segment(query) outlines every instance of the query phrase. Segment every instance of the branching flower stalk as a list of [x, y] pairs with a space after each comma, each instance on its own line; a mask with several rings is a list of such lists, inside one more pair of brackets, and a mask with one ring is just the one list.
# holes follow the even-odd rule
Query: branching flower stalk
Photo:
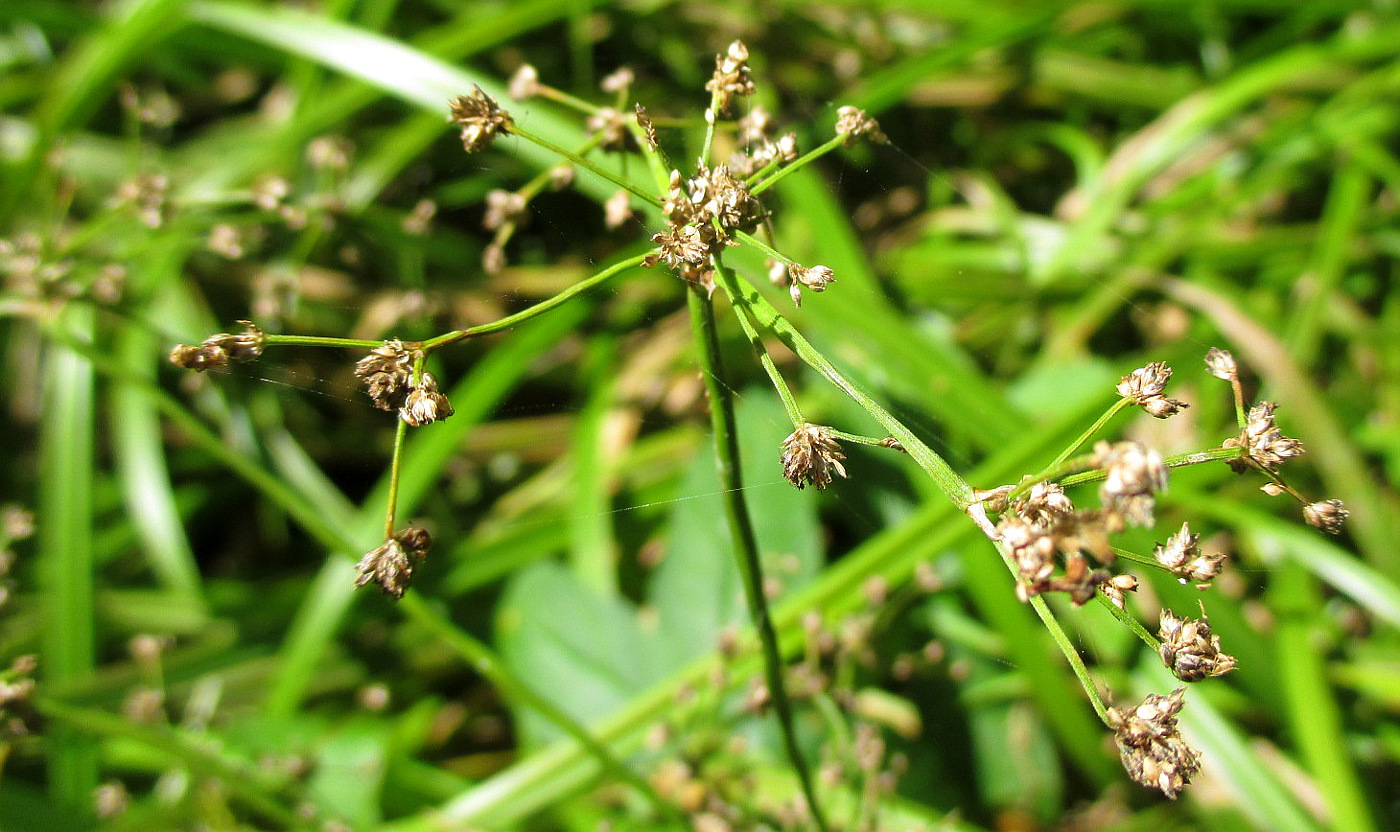
[[[1199, 767], [1199, 757], [1175, 732], [1183, 694], [1153, 695], [1134, 708], [1111, 707], [1043, 596], [1064, 591], [1077, 606], [1097, 597], [1185, 682], [1227, 673], [1235, 664], [1206, 622], [1163, 614], [1160, 640], [1127, 611], [1126, 597], [1138, 587], [1136, 577], [1110, 571], [1118, 555], [1205, 588], [1223, 567], [1224, 555], [1199, 550], [1199, 537], [1184, 526], [1149, 557], [1113, 547], [1109, 538], [1129, 525], [1152, 526], [1155, 495], [1166, 488], [1169, 468], [1226, 461], [1234, 470], [1263, 473], [1269, 495], [1289, 494], [1302, 503], [1306, 522], [1330, 534], [1342, 531], [1347, 511], [1337, 500], [1310, 501], [1282, 480], [1278, 467], [1303, 449], [1274, 425], [1275, 405], [1264, 401], [1247, 410], [1238, 368], [1231, 354], [1214, 348], [1205, 359], [1209, 373], [1230, 383], [1240, 432], [1214, 448], [1165, 458], [1138, 443], [1097, 441], [1090, 453], [1080, 453], [1122, 411], [1134, 405], [1156, 418], [1168, 418], [1189, 405], [1164, 393], [1172, 368], [1154, 361], [1121, 378], [1116, 401], [1043, 469], [1012, 484], [977, 491], [932, 448], [821, 354], [749, 280], [724, 264], [727, 247], [746, 245], [773, 263], [772, 279], [787, 286], [794, 305], [838, 282], [831, 268], [803, 265], [772, 245], [771, 214], [759, 198], [795, 171], [856, 140], [886, 142], [877, 122], [855, 107], [840, 107], [832, 138], [800, 155], [793, 134], [777, 138], [767, 114], [756, 108], [736, 125], [725, 121], [736, 100], [754, 93], [745, 45], [737, 41], [715, 59], [700, 155], [690, 176], [673, 167], [657, 136], [657, 124], [687, 126], [687, 119], [652, 118], [640, 104], [627, 111], [632, 73], [619, 71], [604, 82], [617, 106], [598, 107], [542, 84], [528, 65], [510, 83], [513, 97], [546, 97], [587, 114], [594, 137], [575, 152], [559, 147], [522, 126], [479, 88], [452, 101], [452, 118], [469, 153], [483, 149], [501, 134], [531, 142], [620, 188], [611, 216], [631, 217], [628, 194], [641, 200], [647, 222], [662, 221], [649, 250], [620, 260], [539, 304], [487, 324], [451, 331], [420, 342], [267, 334], [246, 321], [244, 333], [213, 335], [200, 344], [172, 349], [172, 362], [200, 372], [258, 358], [268, 347], [297, 346], [370, 350], [356, 368], [376, 406], [398, 414], [383, 544], [361, 560], [359, 584], [376, 583], [415, 616], [429, 614], [423, 599], [403, 593], [428, 544], [427, 533], [413, 527], [396, 530], [398, 466], [408, 431], [450, 416], [453, 410], [423, 365], [432, 353], [476, 336], [508, 329], [564, 304], [634, 267], [668, 266], [684, 282], [698, 359], [708, 397], [722, 499], [753, 626], [767, 687], [790, 763], [816, 829], [828, 828], [795, 732], [792, 699], [785, 687], [783, 654], [770, 616], [754, 527], [742, 494], [732, 389], [724, 380], [712, 293], [721, 289], [794, 428], [780, 451], [784, 475], [797, 487], [827, 488], [847, 473], [841, 441], [903, 451], [932, 479], [948, 500], [986, 535], [1077, 677], [1100, 720], [1115, 733], [1124, 765], [1133, 778], [1174, 798]], [[870, 415], [889, 435], [869, 438], [807, 421], [796, 397], [763, 343], [773, 337]], [[560, 724], [621, 778], [661, 800], [640, 778], [553, 706], [504, 671], [487, 649], [436, 617], [432, 622], [491, 681]], [[499, 243], [509, 236], [527, 203], [552, 178], [542, 173], [514, 192], [497, 191], [490, 221]], [[587, 157], [595, 150], [642, 154], [653, 179], [654, 194]], [[740, 147], [726, 164], [711, 159], [718, 135], [737, 126]], [[1099, 507], [1077, 509], [1064, 488], [1098, 482]]]

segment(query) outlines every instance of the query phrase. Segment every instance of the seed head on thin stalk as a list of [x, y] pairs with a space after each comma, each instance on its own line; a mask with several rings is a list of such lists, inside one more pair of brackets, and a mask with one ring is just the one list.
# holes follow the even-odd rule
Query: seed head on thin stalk
[[848, 477], [843, 465], [845, 458], [840, 445], [831, 435], [828, 428], [808, 423], [800, 426], [784, 440], [782, 447], [783, 474], [797, 489], [803, 489], [808, 483], [820, 490], [830, 485], [833, 480], [833, 474]]
[[1229, 381], [1238, 380], [1238, 368], [1232, 353], [1213, 346], [1206, 354], [1205, 361], [1209, 373], [1213, 376], [1222, 380]]
[[622, 66], [600, 80], [599, 86], [602, 91], [616, 95], [626, 95], [637, 78], [631, 67]]
[[526, 217], [527, 198], [521, 193], [499, 189], [493, 189], [486, 194], [486, 209], [481, 223], [486, 230], [498, 230], [507, 224], [520, 225]]
[[357, 564], [358, 576], [355, 582], [357, 588], [374, 583], [387, 595], [400, 600], [411, 584], [414, 571], [424, 558], [431, 544], [429, 533], [420, 528], [409, 526], [390, 537], [382, 544], [364, 555]]
[[1164, 395], [1165, 386], [1172, 374], [1171, 368], [1162, 362], [1152, 362], [1122, 378], [1116, 388], [1119, 395], [1130, 400], [1156, 418], [1163, 419], [1167, 418], [1188, 406], [1185, 402]]
[[789, 292], [795, 305], [800, 307], [802, 298], [801, 290], [805, 288], [817, 293], [824, 291], [828, 285], [835, 282], [834, 273], [830, 268], [823, 265], [814, 266], [809, 268], [793, 262], [788, 267], [788, 272], [791, 276], [792, 282], [789, 288]]
[[1138, 526], [1150, 526], [1153, 521], [1154, 495], [1167, 487], [1167, 470], [1160, 454], [1137, 442], [1121, 442], [1113, 445], [1101, 441], [1095, 447], [1094, 466], [1105, 469], [1106, 475], [1099, 493], [1106, 511], [1109, 515]]
[[237, 321], [245, 330], [238, 334], [221, 333], [208, 337], [199, 345], [178, 345], [171, 350], [168, 357], [173, 364], [182, 368], [202, 372], [210, 369], [226, 367], [230, 360], [242, 362], [252, 361], [261, 355], [265, 341], [264, 335], [258, 327], [249, 321]]
[[[1301, 455], [1306, 451], [1299, 440], [1284, 436], [1274, 423], [1275, 403], [1265, 401], [1256, 405], [1249, 410], [1244, 429], [1239, 436], [1226, 440], [1225, 447], [1240, 447], [1245, 456], [1264, 469], [1273, 472], [1285, 461]], [[1240, 460], [1229, 460], [1232, 468], [1239, 472], [1246, 470], [1248, 466]]]
[[1183, 523], [1181, 529], [1170, 537], [1165, 544], [1156, 545], [1153, 556], [1157, 562], [1177, 576], [1182, 583], [1193, 583], [1200, 589], [1206, 588], [1222, 571], [1226, 556], [1220, 553], [1207, 554], [1201, 551], [1199, 545], [1200, 535], [1191, 533], [1188, 523]]
[[1106, 719], [1115, 732], [1115, 738], [1125, 770], [1139, 784], [1162, 791], [1168, 798], [1175, 799], [1200, 768], [1200, 754], [1188, 745], [1178, 731], [1176, 717], [1183, 705], [1185, 689], [1179, 688], [1169, 695], [1150, 694], [1136, 707], [1129, 709], [1109, 708]]
[[1171, 610], [1163, 610], [1160, 615], [1159, 634], [1162, 644], [1158, 652], [1165, 666], [1179, 679], [1186, 682], [1194, 682], [1210, 677], [1222, 675], [1234, 669], [1236, 662], [1235, 658], [1221, 651], [1219, 636], [1214, 634], [1205, 618], [1199, 620], [1176, 616]]
[[451, 101], [450, 120], [461, 128], [461, 138], [465, 149], [468, 153], [479, 151], [490, 145], [497, 134], [508, 134], [513, 124], [511, 116], [478, 86], [474, 85], [473, 92], [457, 97]]
[[355, 374], [365, 385], [366, 391], [377, 408], [388, 411], [398, 410], [408, 393], [408, 384], [411, 371], [416, 355], [414, 350], [407, 349], [401, 341], [391, 340], [372, 350], [370, 354], [359, 360], [355, 367]]
[[421, 427], [436, 421], [450, 417], [454, 412], [447, 398], [440, 393], [436, 380], [430, 373], [422, 372], [415, 378], [411, 378], [409, 383], [410, 389], [403, 405], [399, 410], [400, 418], [411, 427]]
[[1340, 534], [1349, 515], [1341, 500], [1329, 499], [1310, 503], [1304, 507], [1303, 514], [1307, 523], [1315, 528], [1330, 534]]
[[713, 117], [712, 113], [727, 114], [732, 100], [736, 96], [746, 97], [754, 94], [755, 86], [748, 63], [749, 52], [746, 46], [739, 40], [734, 40], [724, 54], [716, 56], [716, 66], [713, 76], [706, 84], [706, 90], [712, 94], [713, 110], [707, 110], [707, 116]]
[[847, 147], [853, 147], [858, 138], [865, 138], [873, 142], [883, 144], [888, 142], [888, 138], [882, 132], [877, 121], [866, 114], [863, 110], [847, 105], [838, 109], [838, 116], [834, 131], [844, 138], [843, 144]]
[[517, 101], [523, 101], [539, 95], [540, 89], [539, 75], [537, 69], [529, 63], [521, 65], [511, 77], [508, 84], [508, 93], [511, 98]]

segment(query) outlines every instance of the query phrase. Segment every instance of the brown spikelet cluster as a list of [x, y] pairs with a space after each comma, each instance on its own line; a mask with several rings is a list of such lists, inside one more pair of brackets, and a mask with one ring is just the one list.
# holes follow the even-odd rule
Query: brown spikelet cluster
[[1130, 400], [1155, 418], [1166, 419], [1188, 406], [1185, 402], [1164, 395], [1165, 386], [1172, 374], [1172, 369], [1163, 362], [1152, 362], [1122, 378], [1116, 389], [1120, 396]]
[[258, 327], [249, 321], [238, 321], [244, 328], [243, 332], [234, 334], [221, 333], [211, 336], [198, 345], [176, 345], [167, 357], [176, 366], [201, 372], [211, 369], [226, 367], [231, 360], [241, 362], [252, 361], [262, 354], [264, 346], [264, 335]]
[[848, 147], [853, 146], [859, 138], [863, 138], [876, 143], [885, 143], [889, 140], [880, 129], [878, 122], [856, 107], [847, 105], [838, 109], [838, 116], [834, 131], [844, 138], [844, 145]]
[[746, 46], [739, 40], [735, 40], [729, 46], [725, 53], [716, 57], [716, 67], [713, 75], [706, 85], [706, 90], [712, 93], [713, 109], [707, 111], [707, 116], [712, 118], [714, 113], [721, 115], [727, 114], [733, 98], [750, 96], [755, 92], [755, 86], [748, 63], [749, 52]]
[[463, 146], [467, 152], [476, 152], [489, 146], [497, 134], [508, 134], [512, 126], [511, 116], [478, 86], [474, 86], [472, 93], [454, 98], [451, 103], [450, 120], [460, 127]]
[[1220, 676], [1234, 669], [1236, 662], [1235, 658], [1222, 652], [1219, 637], [1213, 633], [1205, 618], [1199, 620], [1176, 616], [1171, 610], [1163, 610], [1160, 615], [1159, 636], [1162, 643], [1158, 652], [1164, 664], [1179, 679], [1186, 682], [1195, 682], [1209, 677]]
[[430, 373], [423, 372], [409, 379], [409, 391], [402, 405], [399, 409], [400, 418], [412, 427], [421, 427], [436, 421], [450, 417], [453, 413], [453, 409], [445, 396], [440, 393], [436, 380]]
[[669, 190], [663, 208], [668, 224], [666, 229], [653, 235], [652, 240], [660, 246], [643, 264], [649, 266], [664, 262], [689, 282], [710, 289], [713, 284], [711, 257], [728, 245], [733, 232], [753, 230], [762, 218], [762, 208], [745, 183], [733, 175], [727, 166], [721, 165], [712, 169], [699, 161], [696, 175], [687, 181], [678, 171], [672, 170]]
[[408, 393], [408, 384], [416, 352], [405, 347], [401, 341], [391, 339], [373, 350], [366, 356], [358, 361], [355, 367], [355, 375], [362, 380], [371, 399], [380, 410], [393, 411], [401, 407]]
[[[1299, 440], [1284, 436], [1275, 423], [1276, 403], [1264, 401], [1251, 408], [1246, 419], [1245, 427], [1239, 436], [1226, 440], [1226, 447], [1240, 447], [1248, 458], [1264, 469], [1276, 472], [1283, 462], [1301, 455], [1306, 451]], [[1234, 469], [1241, 472], [1248, 467], [1242, 462], [1232, 460]]]
[[808, 423], [800, 426], [784, 440], [782, 447], [782, 461], [784, 477], [800, 490], [810, 483], [820, 490], [829, 486], [833, 480], [833, 475], [848, 476], [842, 463], [846, 459], [840, 445], [831, 435], [828, 428]]
[[390, 537], [381, 545], [366, 553], [357, 564], [358, 575], [355, 581], [356, 588], [376, 584], [385, 594], [397, 600], [401, 598], [410, 586], [414, 571], [424, 558], [431, 544], [429, 533], [420, 528], [409, 526]]
[[1151, 693], [1137, 707], [1130, 709], [1109, 708], [1108, 721], [1115, 731], [1115, 739], [1124, 768], [1135, 781], [1147, 787], [1156, 789], [1174, 800], [1200, 769], [1200, 754], [1189, 746], [1178, 731], [1176, 718], [1184, 703], [1184, 687], [1166, 696]]
[[730, 157], [729, 167], [742, 177], [749, 177], [771, 164], [784, 164], [794, 161], [799, 153], [796, 134], [791, 132], [778, 136], [776, 121], [766, 110], [759, 106], [754, 106], [748, 114], [739, 120], [737, 140], [739, 147]]
[[1177, 576], [1182, 583], [1192, 583], [1203, 590], [1222, 572], [1226, 556], [1218, 553], [1212, 554], [1202, 553], [1199, 544], [1200, 536], [1191, 532], [1188, 523], [1183, 523], [1181, 529], [1170, 537], [1165, 544], [1156, 545], [1153, 556], [1157, 562]]

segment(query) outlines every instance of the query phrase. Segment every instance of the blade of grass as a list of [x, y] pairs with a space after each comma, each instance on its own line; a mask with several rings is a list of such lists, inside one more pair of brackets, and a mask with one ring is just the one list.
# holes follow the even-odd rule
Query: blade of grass
[[[95, 659], [93, 528], [94, 452], [95, 435], [94, 380], [92, 366], [77, 353], [51, 343], [46, 358], [43, 418], [40, 424], [40, 486], [38, 515], [40, 578], [45, 594], [41, 665], [46, 685], [57, 691], [85, 683], [93, 672]], [[50, 792], [55, 801], [75, 807], [88, 807], [97, 784], [98, 768], [97, 746], [92, 738], [65, 726], [51, 733], [48, 745]], [[58, 325], [75, 338], [89, 339], [94, 329], [93, 309], [69, 306]]]

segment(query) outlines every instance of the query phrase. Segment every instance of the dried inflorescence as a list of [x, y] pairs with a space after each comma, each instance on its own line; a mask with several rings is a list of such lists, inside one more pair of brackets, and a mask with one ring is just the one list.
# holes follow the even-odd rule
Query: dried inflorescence
[[1107, 711], [1108, 723], [1115, 731], [1115, 738], [1124, 768], [1135, 781], [1147, 787], [1159, 790], [1173, 800], [1200, 769], [1200, 754], [1189, 746], [1178, 731], [1176, 717], [1183, 705], [1185, 689], [1181, 688], [1166, 696], [1151, 694], [1132, 710], [1112, 708]]
[[770, 114], [757, 104], [749, 113], [738, 121], [737, 142], [740, 148], [730, 157], [729, 166], [741, 176], [749, 177], [773, 163], [784, 164], [794, 161], [798, 156], [797, 134], [790, 132], [778, 137], [775, 122]]
[[1233, 356], [1230, 352], [1213, 347], [1206, 354], [1205, 361], [1209, 373], [1216, 378], [1227, 381], [1233, 381], [1238, 379], [1238, 367]]
[[794, 304], [800, 307], [802, 300], [801, 289], [806, 288], [817, 293], [824, 291], [829, 284], [836, 282], [832, 269], [822, 264], [808, 268], [796, 263], [792, 263], [787, 265], [787, 270], [792, 282], [789, 288], [789, 292]]
[[608, 151], [627, 151], [636, 149], [636, 144], [627, 128], [626, 120], [622, 112], [612, 107], [605, 107], [590, 115], [586, 121], [586, 128], [599, 139], [599, 148]]
[[111, 203], [115, 206], [129, 206], [135, 211], [142, 224], [149, 228], [154, 229], [161, 227], [169, 216], [168, 196], [170, 188], [169, 178], [161, 173], [142, 173], [120, 185], [114, 195]]
[[735, 177], [724, 164], [711, 169], [701, 161], [697, 165], [697, 175], [686, 181], [678, 171], [672, 170], [669, 191], [662, 208], [668, 219], [668, 227], [651, 238], [660, 246], [643, 264], [649, 267], [663, 261], [689, 282], [708, 288], [713, 287], [711, 257], [725, 247], [732, 232], [753, 230], [763, 216], [761, 207], [744, 182]]
[[[1274, 423], [1275, 403], [1265, 401], [1254, 406], [1249, 411], [1244, 429], [1239, 436], [1226, 440], [1225, 447], [1240, 447], [1245, 456], [1261, 467], [1271, 472], [1276, 471], [1283, 462], [1301, 455], [1306, 451], [1299, 440], [1284, 436]], [[1227, 460], [1238, 473], [1249, 467], [1241, 460]]]
[[400, 340], [389, 340], [356, 363], [355, 375], [362, 380], [371, 399], [380, 410], [393, 411], [401, 407], [408, 393], [408, 384], [413, 364], [416, 357], [416, 351], [408, 349]]
[[466, 152], [475, 152], [488, 147], [497, 134], [509, 134], [513, 125], [510, 115], [477, 85], [470, 94], [459, 96], [452, 100], [450, 120], [461, 128], [461, 138]]
[[624, 189], [618, 189], [604, 204], [604, 227], [611, 231], [621, 228], [634, 218], [634, 213], [630, 205], [630, 193]]
[[1120, 442], [1112, 445], [1101, 441], [1095, 447], [1094, 466], [1105, 469], [1106, 475], [1099, 494], [1110, 520], [1120, 520], [1132, 525], [1149, 526], [1153, 524], [1154, 495], [1167, 487], [1167, 471], [1161, 454], [1137, 442]]
[[357, 588], [374, 583], [387, 595], [400, 600], [411, 584], [413, 573], [426, 555], [431, 543], [430, 535], [423, 529], [410, 526], [393, 535], [380, 546], [365, 554], [357, 564], [358, 575], [354, 583]]
[[889, 139], [881, 132], [878, 122], [866, 114], [863, 110], [847, 105], [838, 109], [838, 116], [835, 128], [837, 134], [844, 137], [844, 146], [849, 147], [854, 145], [856, 140], [863, 137], [877, 143], [886, 143]]
[[1220, 553], [1207, 554], [1201, 551], [1199, 545], [1200, 536], [1191, 532], [1188, 523], [1183, 523], [1181, 529], [1169, 538], [1166, 543], [1157, 545], [1154, 550], [1154, 557], [1157, 562], [1177, 576], [1182, 583], [1193, 583], [1203, 590], [1222, 571], [1226, 556]]
[[[999, 538], [1016, 564], [1018, 575], [1017, 594], [1022, 601], [1045, 592], [1065, 592], [1075, 604], [1081, 605], [1092, 599], [1096, 592], [1102, 592], [1119, 607], [1123, 605], [1123, 593], [1135, 590], [1138, 582], [1130, 576], [1116, 576], [1104, 569], [1092, 569], [1084, 555], [1088, 554], [1101, 563], [1111, 563], [1116, 556], [1109, 542], [1109, 519], [1103, 511], [1077, 510], [1058, 484], [1042, 482], [1036, 484], [1024, 495], [1012, 501], [997, 527]], [[1055, 575], [1058, 554], [1064, 555], [1064, 572]]]
[[637, 123], [643, 132], [644, 140], [651, 150], [656, 150], [660, 147], [655, 126], [648, 114], [644, 106], [640, 103], [635, 103], [635, 116]]
[[1304, 507], [1303, 514], [1307, 523], [1315, 528], [1330, 534], [1339, 534], [1342, 530], [1349, 515], [1341, 500], [1331, 499], [1310, 503]]
[[738, 96], [744, 97], [752, 95], [756, 89], [748, 62], [749, 53], [746, 46], [739, 40], [734, 40], [724, 54], [716, 56], [716, 67], [713, 75], [706, 85], [706, 90], [712, 94], [712, 108], [707, 111], [707, 118], [713, 118], [715, 113], [722, 115], [728, 112], [733, 97]]
[[1159, 654], [1164, 664], [1179, 679], [1186, 682], [1194, 682], [1210, 677], [1223, 675], [1235, 668], [1236, 658], [1222, 652], [1219, 637], [1213, 633], [1205, 618], [1199, 620], [1176, 616], [1171, 610], [1163, 610], [1160, 615], [1159, 634], [1162, 643], [1159, 649]]
[[1162, 362], [1152, 362], [1147, 365], [1134, 371], [1121, 379], [1116, 388], [1119, 395], [1142, 407], [1145, 411], [1156, 418], [1163, 419], [1170, 417], [1189, 405], [1183, 401], [1165, 396], [1163, 391], [1172, 374], [1171, 368]]
[[451, 416], [454, 412], [447, 398], [440, 393], [436, 380], [430, 373], [424, 372], [409, 380], [410, 391], [406, 396], [403, 406], [399, 408], [400, 418], [410, 426], [420, 427]]
[[804, 423], [785, 439], [782, 446], [783, 475], [796, 487], [802, 490], [808, 483], [820, 490], [830, 485], [835, 474], [845, 478], [847, 474], [842, 463], [846, 459], [840, 445], [831, 435], [829, 428], [808, 423]]
[[538, 71], [532, 64], [522, 64], [511, 77], [508, 83], [508, 95], [513, 99], [519, 101], [527, 100], [539, 94], [541, 90]]
[[176, 345], [167, 357], [176, 366], [201, 372], [211, 369], [226, 367], [230, 360], [244, 362], [256, 359], [263, 351], [265, 338], [261, 330], [250, 321], [236, 321], [245, 328], [240, 334], [221, 333], [208, 337], [199, 345]]

